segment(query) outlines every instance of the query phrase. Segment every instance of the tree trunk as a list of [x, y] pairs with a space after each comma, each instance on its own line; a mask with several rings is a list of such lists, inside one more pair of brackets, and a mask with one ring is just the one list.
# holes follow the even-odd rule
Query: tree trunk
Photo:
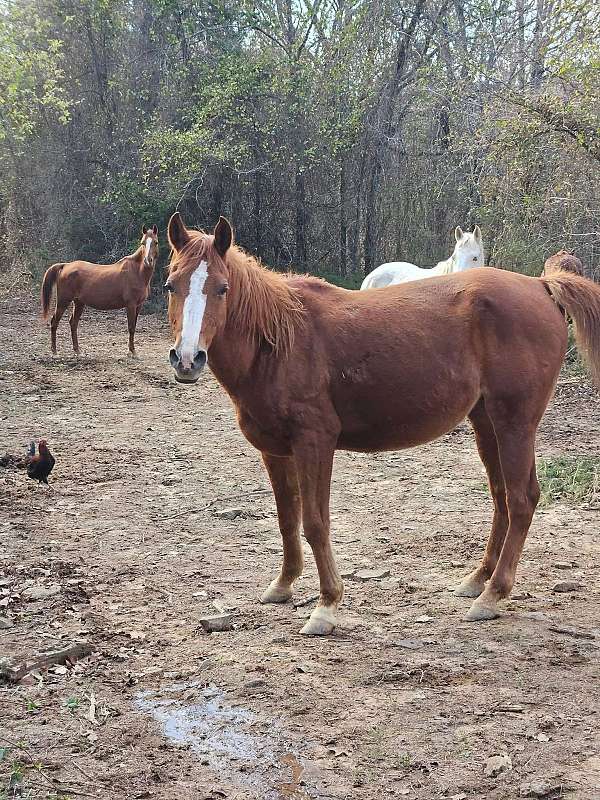
[[222, 213], [223, 207], [223, 176], [220, 168], [215, 176], [213, 187], [211, 203], [211, 217], [208, 221], [209, 225], [215, 225], [219, 217]]
[[368, 185], [365, 207], [365, 227], [364, 250], [364, 274], [367, 275], [375, 268], [377, 233], [377, 220], [378, 198], [380, 188], [381, 166], [381, 162], [377, 155], [375, 155], [372, 164], [372, 170]]
[[262, 219], [262, 201], [263, 185], [261, 172], [257, 171], [254, 176], [254, 195], [253, 204], [254, 226], [254, 249], [259, 257], [263, 257], [262, 250], [262, 240], [263, 236]]
[[347, 277], [347, 241], [348, 237], [347, 218], [347, 186], [346, 163], [345, 156], [341, 156], [340, 171], [339, 196], [340, 208], [339, 249], [339, 274], [343, 277]]
[[299, 163], [296, 167], [295, 186], [295, 263], [297, 268], [301, 271], [305, 271], [307, 262], [306, 233], [305, 184], [304, 176], [301, 165]]

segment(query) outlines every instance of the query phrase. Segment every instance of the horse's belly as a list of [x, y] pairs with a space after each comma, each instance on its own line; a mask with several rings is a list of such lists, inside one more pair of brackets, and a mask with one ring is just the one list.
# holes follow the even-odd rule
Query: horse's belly
[[467, 404], [457, 412], [437, 420], [430, 419], [414, 424], [409, 424], [402, 422], [390, 423], [386, 426], [379, 425], [360, 430], [343, 430], [338, 440], [337, 449], [364, 452], [376, 452], [405, 449], [431, 442], [452, 430], [463, 420], [476, 402]]
[[350, 391], [336, 405], [342, 428], [338, 441], [338, 448], [343, 449], [370, 452], [408, 448], [434, 440], [456, 427], [472, 409], [480, 397], [480, 386], [477, 374], [445, 383], [443, 390], [438, 386], [417, 396], [399, 387], [385, 391], [380, 387], [372, 392], [370, 397]]

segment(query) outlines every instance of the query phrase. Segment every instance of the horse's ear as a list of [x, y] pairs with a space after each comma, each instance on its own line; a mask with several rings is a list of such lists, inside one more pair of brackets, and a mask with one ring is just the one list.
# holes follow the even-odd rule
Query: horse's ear
[[153, 234], [157, 235], [158, 233], [158, 228], [156, 224], [154, 224], [152, 228]]
[[477, 243], [481, 244], [482, 238], [481, 230], [479, 226], [480, 225], [476, 225], [473, 232], [475, 240]]
[[143, 225], [142, 230], [142, 235], [145, 235], [147, 232], [147, 226]]
[[461, 227], [457, 226], [455, 229], [455, 238], [458, 243], [462, 238], [463, 236], [463, 231]]
[[169, 220], [168, 229], [168, 236], [169, 242], [173, 250], [178, 251], [182, 249], [189, 241], [189, 234], [179, 212], [175, 212]]
[[214, 240], [217, 251], [221, 257], [224, 257], [227, 251], [231, 245], [233, 240], [233, 232], [229, 222], [225, 217], [220, 216], [219, 220], [214, 230]]

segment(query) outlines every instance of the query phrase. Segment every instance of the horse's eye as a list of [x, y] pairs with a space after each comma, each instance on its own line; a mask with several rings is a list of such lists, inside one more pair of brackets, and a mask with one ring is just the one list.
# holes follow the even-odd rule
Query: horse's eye
[[174, 287], [168, 282], [167, 282], [164, 287], [169, 293], [175, 293]]
[[227, 284], [224, 284], [218, 288], [217, 293], [220, 296], [225, 296], [229, 288]]

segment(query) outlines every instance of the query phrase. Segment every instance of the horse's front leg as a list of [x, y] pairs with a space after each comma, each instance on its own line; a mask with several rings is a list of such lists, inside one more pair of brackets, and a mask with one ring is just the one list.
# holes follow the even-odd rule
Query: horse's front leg
[[135, 355], [135, 350], [134, 339], [138, 314], [138, 309], [137, 305], [130, 305], [127, 306], [127, 313], [129, 337], [129, 352], [133, 355]]
[[298, 480], [294, 459], [290, 457], [276, 457], [263, 453], [262, 455], [274, 493], [283, 545], [283, 563], [279, 574], [270, 584], [261, 597], [261, 603], [284, 603], [292, 597], [294, 580], [301, 575], [303, 567], [303, 554], [300, 536], [300, 526], [301, 510]]
[[337, 608], [343, 597], [343, 584], [337, 568], [330, 540], [330, 522], [329, 509], [330, 485], [334, 454], [334, 446], [328, 439], [321, 441], [316, 433], [309, 436], [293, 448], [300, 489], [304, 534], [314, 554], [320, 581], [320, 598], [308, 621], [300, 631], [305, 635], [326, 635], [332, 633], [337, 623], [336, 616]]

